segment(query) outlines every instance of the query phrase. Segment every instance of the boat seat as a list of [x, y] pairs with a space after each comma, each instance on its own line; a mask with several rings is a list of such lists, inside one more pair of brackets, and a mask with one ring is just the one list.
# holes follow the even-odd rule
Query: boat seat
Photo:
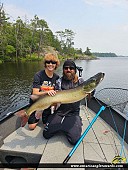
[[[66, 137], [62, 134], [55, 135], [55, 136], [48, 140], [45, 139], [42, 134], [43, 132], [43, 125], [41, 121], [40, 120], [37, 126], [34, 130], [30, 130], [29, 131], [27, 123], [24, 127], [21, 127], [16, 130], [4, 139], [4, 143], [0, 149], [1, 154], [0, 161], [4, 163], [11, 163], [15, 161], [16, 160], [21, 160], [21, 162], [33, 163], [38, 163], [43, 161], [43, 163], [62, 163], [65, 158], [72, 148], [72, 146], [68, 141]], [[83, 149], [83, 145], [80, 145], [73, 156], [72, 157], [69, 162], [84, 163]]]

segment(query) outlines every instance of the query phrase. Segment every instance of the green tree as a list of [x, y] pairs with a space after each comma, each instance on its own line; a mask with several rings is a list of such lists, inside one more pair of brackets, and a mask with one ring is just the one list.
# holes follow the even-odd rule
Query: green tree
[[39, 31], [40, 35], [39, 33], [39, 41], [38, 45], [39, 43], [38, 50], [38, 58], [40, 55], [40, 53], [43, 49], [43, 47], [45, 43], [45, 34], [44, 36], [45, 32], [49, 31], [48, 30], [48, 26], [46, 21], [41, 19], [40, 21], [38, 18], [37, 24]]
[[44, 55], [44, 50], [45, 50], [47, 46], [54, 47], [50, 49], [55, 49], [60, 53], [58, 54], [73, 56], [76, 52], [76, 51], [73, 46], [74, 44], [74, 38], [75, 34], [72, 30], [66, 29], [63, 31], [57, 31], [55, 36], [48, 26], [47, 22], [45, 20], [41, 19], [36, 15], [35, 14], [34, 18], [29, 21], [26, 18], [25, 22], [19, 17], [14, 21], [12, 23], [7, 20], [10, 18], [7, 18], [4, 10], [3, 9], [3, 4], [0, 4], [0, 59], [5, 60], [5, 56], [7, 56], [13, 60], [18, 61], [22, 57], [26, 57], [29, 55], [35, 54], [39, 57], [42, 51]]
[[89, 51], [92, 50], [87, 47], [85, 52], [83, 53], [86, 55], [91, 56], [93, 54]]
[[35, 14], [34, 19], [31, 20], [30, 28], [31, 30], [31, 39], [30, 52], [30, 58], [31, 56], [31, 55], [36, 49], [37, 51], [38, 45], [36, 42], [37, 42], [36, 39], [37, 38], [36, 34], [38, 26], [38, 21], [39, 19], [37, 15], [36, 16]]
[[9, 45], [7, 45], [6, 48], [6, 55], [9, 56], [13, 56], [15, 53], [15, 48], [13, 46]]
[[7, 22], [9, 18], [7, 17], [6, 16], [5, 12], [3, 8], [3, 2], [2, 5], [0, 1], [0, 57], [3, 61], [5, 57], [5, 51], [7, 43], [6, 33], [7, 27], [8, 22], [7, 24]]
[[61, 45], [62, 49], [62, 52], [68, 55], [72, 55], [73, 54], [74, 56], [74, 51], [75, 51], [73, 47], [74, 43], [73, 41], [75, 34], [72, 30], [66, 29], [63, 31], [57, 31], [56, 33], [57, 35], [60, 40]]

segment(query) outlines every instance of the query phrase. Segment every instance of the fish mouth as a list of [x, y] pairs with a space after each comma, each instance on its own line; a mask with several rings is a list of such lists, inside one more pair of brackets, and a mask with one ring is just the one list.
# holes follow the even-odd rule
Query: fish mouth
[[96, 84], [98, 84], [104, 79], [105, 73], [99, 73], [95, 76], [94, 77], [94, 78], [96, 82]]
[[104, 79], [105, 73], [102, 73], [102, 76], [100, 81], [102, 81]]
[[99, 82], [100, 82], [104, 79], [105, 73], [101, 73], [101, 77]]
[[90, 92], [97, 87], [98, 84], [104, 79], [105, 73], [99, 72], [101, 73], [98, 73], [86, 81], [85, 82], [84, 87], [84, 91], [89, 92]]
[[102, 76], [103, 79], [105, 75], [105, 74], [106, 73], [102, 73], [103, 78]]

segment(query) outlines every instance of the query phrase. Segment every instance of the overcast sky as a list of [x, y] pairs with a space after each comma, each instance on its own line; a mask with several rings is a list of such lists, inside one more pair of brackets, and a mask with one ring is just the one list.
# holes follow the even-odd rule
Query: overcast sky
[[0, 0], [0, 2], [4, 4], [4, 8], [11, 18], [15, 19], [19, 16], [24, 20], [26, 15], [29, 20], [34, 18], [35, 13], [40, 19], [44, 19], [47, 22], [49, 27], [54, 33], [57, 31], [64, 31], [65, 29], [69, 29], [76, 33], [74, 41], [74, 48], [82, 48], [83, 51], [85, 51], [87, 47], [91, 48], [91, 52], [113, 52], [119, 55], [124, 55], [128, 56], [128, 0]]

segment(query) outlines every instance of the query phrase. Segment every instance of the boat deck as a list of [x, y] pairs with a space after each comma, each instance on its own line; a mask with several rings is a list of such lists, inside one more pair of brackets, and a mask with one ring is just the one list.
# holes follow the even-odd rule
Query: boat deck
[[[1, 162], [8, 162], [11, 160], [10, 157], [18, 157], [22, 158], [29, 163], [62, 163], [71, 150], [73, 145], [70, 145], [65, 136], [62, 134], [55, 135], [55, 136], [48, 140], [44, 139], [42, 134], [43, 130], [43, 125], [41, 120], [35, 130], [31, 131], [29, 130], [27, 125], [19, 128], [4, 139], [4, 143], [0, 149], [1, 155]], [[114, 157], [120, 154], [121, 148], [121, 142], [119, 139], [119, 137], [111, 127], [107, 124], [99, 117], [87, 134], [83, 140], [70, 159], [68, 163], [76, 163], [97, 162], [102, 162], [111, 163]], [[96, 114], [82, 105], [81, 108], [80, 114], [82, 118], [83, 126], [83, 133], [87, 127], [95, 115]], [[124, 143], [124, 150], [121, 156], [128, 158], [128, 144]], [[47, 170], [53, 168], [42, 168]], [[78, 168], [81, 169], [86, 169], [84, 168]], [[60, 169], [65, 169], [64, 167]]]

